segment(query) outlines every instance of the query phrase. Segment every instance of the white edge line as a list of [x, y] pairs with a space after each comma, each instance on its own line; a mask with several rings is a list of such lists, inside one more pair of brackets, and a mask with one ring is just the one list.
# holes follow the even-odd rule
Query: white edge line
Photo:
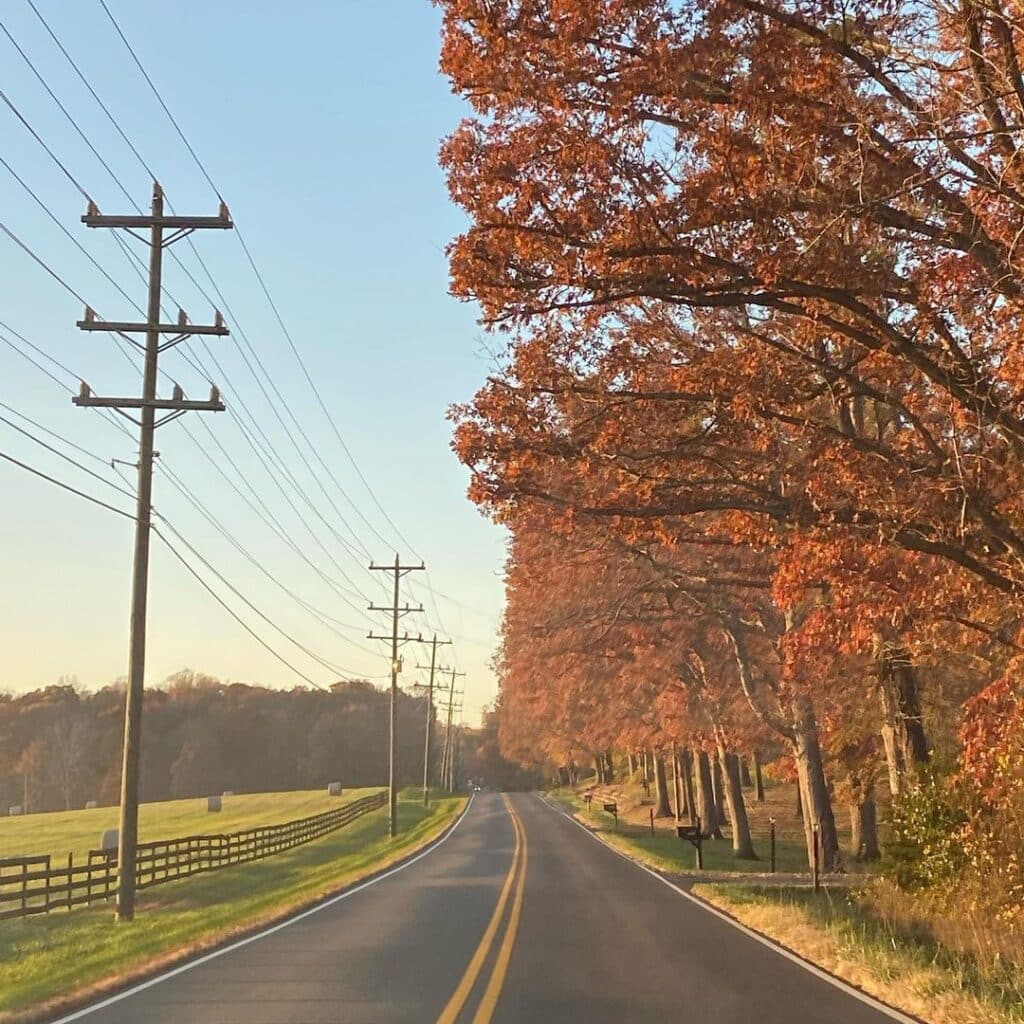
[[191, 960], [134, 986], [91, 1005], [55, 1020], [50, 1024], [65, 1024], [78, 1020], [217, 958], [264, 938], [336, 904], [406, 869], [436, 850], [448, 840], [466, 817], [475, 795], [471, 795], [460, 815], [444, 834], [414, 856], [385, 872], [345, 890], [339, 894], [263, 930]]
[[681, 888], [659, 873], [629, 856], [571, 815], [550, 801], [544, 794], [538, 793], [541, 802], [582, 830], [607, 849], [659, 881], [685, 899], [737, 929], [750, 938], [840, 990], [901, 1024], [922, 1024], [921, 1018], [908, 1015], [882, 1002], [874, 997], [824, 970], [773, 940], [752, 929], [706, 901]]

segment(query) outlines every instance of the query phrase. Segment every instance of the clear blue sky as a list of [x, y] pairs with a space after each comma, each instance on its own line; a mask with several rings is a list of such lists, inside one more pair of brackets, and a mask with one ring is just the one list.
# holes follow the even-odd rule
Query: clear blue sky
[[[474, 310], [448, 297], [444, 245], [462, 226], [435, 161], [439, 142], [465, 112], [437, 70], [440, 18], [427, 0], [255, 3], [178, 0], [173, 4], [108, 0], [111, 10], [228, 203], [334, 419], [381, 504], [429, 568], [439, 612], [421, 578], [404, 592], [429, 613], [407, 618], [409, 631], [446, 630], [455, 637], [454, 658], [467, 675], [466, 716], [473, 721], [495, 690], [489, 662], [501, 609], [504, 538], [465, 498], [466, 474], [451, 452], [447, 406], [468, 399], [490, 369]], [[207, 367], [244, 425], [251, 414], [296, 479], [279, 490], [233, 415], [194, 414], [158, 432], [159, 465], [175, 473], [274, 580], [231, 547], [158, 469], [155, 506], [254, 605], [306, 647], [358, 675], [387, 673], [384, 645], [367, 641], [366, 599], [388, 596], [362, 567], [361, 543], [379, 560], [411, 555], [375, 506], [318, 407], [235, 236], [207, 231], [196, 243], [242, 330], [312, 444], [379, 538], [322, 470], [276, 399], [269, 403], [243, 360], [240, 337], [209, 342], [223, 375], [196, 339], [183, 345]], [[24, 691], [72, 674], [85, 686], [99, 686], [125, 674], [133, 524], [0, 462], [0, 688]], [[38, 8], [151, 167], [178, 212], [216, 213], [216, 200], [96, 0], [36, 0]], [[151, 580], [148, 685], [185, 666], [229, 679], [289, 687], [297, 678], [246, 634], [155, 540]], [[109, 335], [78, 332], [81, 304], [1, 234], [0, 320], [84, 377], [99, 395], [137, 394], [140, 378]], [[146, 174], [23, 0], [9, 0], [0, 15], [4, 24], [132, 195], [145, 206], [151, 193]], [[85, 201], [9, 109], [0, 104], [0, 153], [107, 272], [143, 306], [143, 284], [110, 235], [80, 225]], [[69, 395], [0, 341], [0, 401], [101, 457], [134, 460], [134, 443], [97, 412], [73, 408]], [[0, 87], [105, 212], [128, 212], [128, 201], [1, 32]], [[108, 319], [138, 315], [0, 165], [0, 219]], [[0, 449], [127, 510], [132, 501], [0, 423]], [[336, 679], [210, 578], [227, 603], [292, 664], [325, 685]], [[257, 495], [310, 562], [334, 581], [329, 585], [266, 526], [189, 438], [187, 428], [257, 508]], [[183, 271], [168, 260], [166, 290], [199, 323], [213, 312]], [[191, 397], [205, 397], [206, 383], [176, 350], [163, 356], [165, 395], [177, 379]], [[345, 624], [334, 633], [276, 585]], [[321, 491], [276, 416], [276, 406], [325, 487]], [[109, 466], [49, 441], [116, 483]], [[174, 250], [210, 292], [192, 252], [181, 242]], [[409, 647], [403, 684], [423, 675], [410, 668], [425, 652]], [[41, 431], [1, 408], [0, 415], [43, 437]], [[216, 450], [211, 431], [240, 471]]]

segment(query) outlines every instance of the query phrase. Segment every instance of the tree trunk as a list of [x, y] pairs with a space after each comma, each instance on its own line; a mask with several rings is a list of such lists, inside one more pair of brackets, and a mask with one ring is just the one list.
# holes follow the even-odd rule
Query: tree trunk
[[724, 786], [722, 766], [716, 750], [710, 757], [712, 770], [712, 789], [714, 806], [719, 827], [726, 822], [723, 790]]
[[655, 816], [660, 818], [672, 816], [672, 812], [669, 800], [667, 776], [663, 754], [655, 753], [653, 758], [655, 767], [656, 797]]
[[718, 759], [724, 766], [723, 791], [732, 837], [733, 854], [736, 858], [753, 860], [757, 859], [752, 843], [749, 825], [742, 789], [742, 778], [739, 755], [727, 751], [724, 737], [721, 730], [717, 730]]
[[695, 750], [694, 767], [697, 814], [701, 820], [703, 838], [722, 838], [714, 803], [712, 787], [712, 773], [708, 754], [702, 749]]
[[807, 695], [798, 695], [794, 701], [795, 718], [793, 747], [803, 798], [805, 831], [809, 865], [813, 859], [814, 839], [814, 825], [818, 826], [819, 836], [820, 867], [822, 871], [831, 872], [840, 869], [841, 859], [833, 810], [824, 770], [813, 704]]
[[888, 640], [880, 634], [876, 634], [874, 648], [882, 716], [881, 735], [885, 752], [890, 791], [894, 797], [904, 792], [908, 784], [916, 780], [920, 766], [928, 762], [929, 756], [928, 742], [923, 723], [919, 682], [908, 652], [899, 644]]
[[754, 783], [755, 801], [759, 803], [765, 802], [765, 795], [761, 761], [760, 760], [759, 751], [755, 749], [752, 754], [752, 760]]
[[629, 781], [632, 782], [635, 780], [635, 776], [637, 769], [637, 759], [635, 753], [628, 753], [628, 763]]
[[801, 786], [799, 779], [798, 778], [796, 785], [795, 815], [798, 820], [803, 820], [803, 804]]
[[877, 819], [873, 780], [862, 781], [858, 776], [851, 779], [853, 799], [850, 805], [851, 833], [851, 853], [858, 861], [872, 861], [880, 858], [877, 824]]
[[674, 745], [672, 757], [672, 770], [673, 798], [676, 822], [678, 824], [681, 820], [684, 813], [684, 809], [682, 804], [683, 796], [683, 791], [680, 774], [680, 765], [678, 749]]
[[679, 753], [679, 763], [683, 785], [683, 792], [685, 811], [692, 825], [694, 822], [696, 811], [696, 804], [693, 779], [693, 761], [691, 751], [684, 750]]
[[749, 789], [753, 787], [753, 783], [749, 766], [746, 760], [742, 758], [739, 758], [739, 762], [741, 783], [743, 787]]
[[614, 772], [614, 764], [611, 750], [606, 751], [604, 756], [605, 762], [605, 774], [606, 782], [609, 783], [613, 782], [615, 777]]

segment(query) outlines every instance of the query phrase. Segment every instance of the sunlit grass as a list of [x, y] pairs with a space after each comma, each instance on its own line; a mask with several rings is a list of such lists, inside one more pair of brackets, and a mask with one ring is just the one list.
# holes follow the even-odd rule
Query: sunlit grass
[[[241, 794], [222, 798], [222, 812], [208, 813], [205, 797], [150, 803], [140, 805], [140, 840], [147, 841], [197, 834], [220, 833], [279, 823], [320, 813], [379, 791], [382, 787], [345, 790], [341, 797], [328, 797], [326, 789], [258, 794]], [[118, 807], [112, 806], [85, 810], [43, 813], [0, 818], [0, 857], [47, 854], [63, 860], [72, 851], [76, 859], [99, 847], [103, 830], [118, 826]]]
[[[674, 820], [656, 819], [655, 834], [651, 835], [649, 827], [626, 820], [620, 810], [620, 822], [616, 829], [613, 817], [601, 809], [600, 801], [595, 800], [588, 810], [578, 795], [563, 791], [551, 794], [563, 807], [575, 813], [590, 827], [610, 843], [649, 866], [667, 872], [691, 872], [696, 870], [696, 852], [692, 844], [677, 837]], [[770, 843], [767, 835], [754, 833], [754, 845], [758, 860], [739, 859], [734, 856], [729, 839], [705, 840], [703, 844], [704, 871], [733, 871], [749, 873], [767, 873], [770, 869]], [[780, 830], [776, 840], [776, 871], [781, 872], [807, 872], [806, 848], [801, 838], [794, 838], [795, 829]]]
[[[0, 924], [0, 1020], [14, 1019], [6, 1014], [53, 1001], [135, 975], [144, 968], [211, 945], [309, 902], [397, 859], [432, 838], [451, 822], [465, 800], [449, 796], [433, 801], [428, 812], [412, 792], [400, 802], [401, 835], [395, 840], [388, 839], [386, 809], [378, 810], [321, 839], [267, 859], [160, 886], [140, 894], [137, 919], [132, 923], [114, 925], [110, 903]], [[351, 791], [341, 801], [358, 798], [361, 792]]]

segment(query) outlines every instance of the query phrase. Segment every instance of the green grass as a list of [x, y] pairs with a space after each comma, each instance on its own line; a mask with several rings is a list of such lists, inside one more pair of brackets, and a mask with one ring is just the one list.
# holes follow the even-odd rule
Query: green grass
[[[616, 830], [612, 816], [599, 808], [597, 802], [588, 810], [579, 797], [563, 790], [551, 794], [562, 806], [578, 815], [581, 819], [610, 843], [651, 867], [668, 872], [690, 872], [696, 870], [696, 852], [692, 844], [678, 838], [674, 830], [674, 821], [667, 825], [664, 820], [656, 820], [656, 831], [653, 837], [647, 827], [621, 821]], [[707, 840], [703, 843], [704, 871], [732, 871], [748, 873], [767, 873], [770, 869], [768, 836], [754, 835], [754, 844], [759, 860], [744, 860], [734, 857], [729, 839]], [[781, 872], [807, 872], [806, 848], [801, 840], [780, 836], [776, 842], [776, 871]]]
[[0, 924], [0, 1020], [16, 1020], [15, 1013], [132, 977], [145, 968], [207, 946], [308, 903], [395, 860], [429, 840], [451, 822], [465, 801], [460, 797], [436, 798], [428, 812], [412, 794], [400, 803], [401, 835], [395, 840], [388, 839], [386, 810], [377, 811], [326, 837], [271, 858], [160, 886], [140, 894], [137, 917], [133, 923], [114, 925], [110, 904]]
[[[331, 797], [323, 790], [237, 795], [223, 798], [221, 813], [207, 813], [205, 797], [143, 804], [140, 808], [139, 824], [141, 842], [196, 834], [232, 832], [262, 825], [276, 824], [320, 813], [378, 791], [383, 787], [345, 790], [342, 797]], [[61, 860], [73, 851], [76, 859], [99, 847], [103, 830], [118, 826], [118, 807], [110, 806], [95, 809], [45, 813], [0, 818], [0, 857], [49, 854]]]
[[922, 927], [920, 920], [907, 928], [876, 913], [870, 887], [862, 892], [825, 890], [818, 894], [807, 889], [762, 885], [701, 884], [693, 891], [745, 922], [882, 999], [920, 1015], [937, 1024], [1007, 1022], [1024, 1022], [1024, 984], [1019, 965], [996, 956], [983, 960], [935, 939], [935, 931], [950, 930], [948, 921], [936, 921], [937, 928]]

